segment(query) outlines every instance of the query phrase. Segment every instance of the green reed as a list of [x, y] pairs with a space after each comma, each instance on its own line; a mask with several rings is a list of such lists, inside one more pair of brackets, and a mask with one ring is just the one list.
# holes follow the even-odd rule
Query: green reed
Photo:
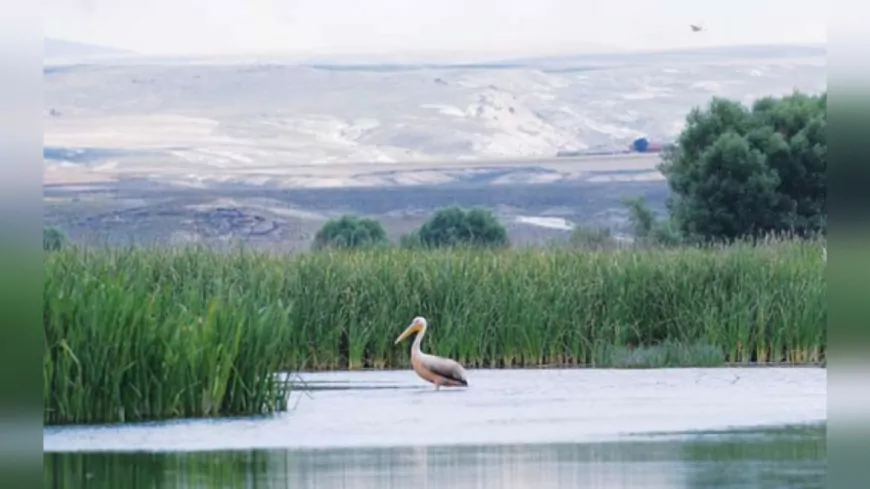
[[[71, 250], [46, 255], [44, 285], [44, 323], [45, 329], [44, 374], [45, 423], [85, 423], [244, 414], [279, 411], [286, 408], [287, 386], [274, 374], [288, 363], [290, 301], [281, 295], [283, 273], [263, 268], [264, 263], [249, 255], [224, 256], [200, 252], [170, 253], [147, 251], [115, 251], [81, 252]], [[246, 273], [249, 266], [260, 266], [255, 284]]]
[[423, 348], [433, 353], [453, 357], [472, 368], [565, 365], [632, 367], [768, 362], [807, 363], [824, 359], [826, 336], [825, 272], [819, 243], [776, 240], [759, 245], [740, 244], [727, 247], [580, 252], [568, 250], [437, 251], [385, 250], [323, 252], [284, 256], [242, 251], [227, 254], [200, 249], [165, 251], [143, 249], [85, 251], [68, 249], [45, 256], [45, 418], [47, 422], [91, 422], [237, 414], [285, 409], [287, 387], [272, 375], [276, 371], [408, 367], [408, 343], [396, 346], [392, 342], [415, 315], [427, 316], [431, 325]]

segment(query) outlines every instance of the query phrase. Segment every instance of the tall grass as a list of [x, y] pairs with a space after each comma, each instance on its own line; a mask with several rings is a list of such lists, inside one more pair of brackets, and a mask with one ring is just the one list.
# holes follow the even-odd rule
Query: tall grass
[[102, 251], [61, 250], [45, 257], [45, 397], [47, 422], [85, 422], [243, 413], [283, 409], [285, 388], [270, 374], [282, 368], [311, 370], [408, 367], [408, 345], [394, 346], [393, 340], [416, 314], [429, 317], [431, 329], [423, 347], [436, 354], [453, 357], [472, 368], [551, 365], [650, 366], [635, 354], [644, 349], [667, 364], [709, 364], [719, 362], [809, 362], [823, 360], [826, 342], [825, 286], [820, 244], [779, 240], [755, 246], [585, 252], [565, 250], [439, 251], [391, 250], [341, 251], [279, 256], [249, 252], [222, 254], [199, 249]]
[[[270, 271], [258, 257], [244, 254], [228, 256], [198, 252], [168, 253], [141, 251], [106, 251], [86, 253], [68, 250], [46, 255], [44, 286], [45, 349], [44, 354], [44, 419], [46, 423], [85, 423], [244, 414], [282, 410], [286, 407], [286, 387], [274, 374], [288, 363], [291, 327], [288, 322], [290, 301], [282, 295], [284, 275], [278, 269]], [[247, 274], [252, 268], [258, 271], [254, 277]]]

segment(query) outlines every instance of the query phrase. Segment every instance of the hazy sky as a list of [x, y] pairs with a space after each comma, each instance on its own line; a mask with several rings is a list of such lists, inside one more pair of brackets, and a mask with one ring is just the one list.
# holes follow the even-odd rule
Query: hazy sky
[[[265, 52], [304, 53], [389, 53], [441, 51], [511, 55], [542, 54], [584, 50], [596, 45], [625, 49], [651, 49], [713, 45], [772, 43], [825, 43], [827, 8], [821, 0], [362, 0], [43, 0], [43, 27], [46, 36], [129, 49], [144, 54], [225, 54]], [[700, 23], [708, 30], [692, 34], [687, 24]]]

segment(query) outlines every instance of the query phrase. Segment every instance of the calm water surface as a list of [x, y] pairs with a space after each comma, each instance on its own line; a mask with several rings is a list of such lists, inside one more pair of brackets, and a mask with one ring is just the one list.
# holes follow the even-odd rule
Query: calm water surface
[[509, 488], [603, 487], [684, 488], [696, 487], [811, 488], [825, 487], [826, 370], [813, 369], [733, 369], [470, 371], [470, 389], [435, 392], [408, 372], [303, 374], [312, 392], [293, 394], [293, 411], [269, 417], [214, 421], [188, 421], [122, 426], [47, 428], [44, 434], [46, 487], [279, 488], [404, 488], [408, 487]]

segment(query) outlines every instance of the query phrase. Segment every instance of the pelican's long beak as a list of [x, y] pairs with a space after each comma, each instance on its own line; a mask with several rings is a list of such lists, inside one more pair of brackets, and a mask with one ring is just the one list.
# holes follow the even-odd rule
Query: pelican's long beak
[[395, 340], [394, 344], [397, 344], [405, 339], [420, 329], [419, 324], [415, 322], [408, 326], [400, 336]]

